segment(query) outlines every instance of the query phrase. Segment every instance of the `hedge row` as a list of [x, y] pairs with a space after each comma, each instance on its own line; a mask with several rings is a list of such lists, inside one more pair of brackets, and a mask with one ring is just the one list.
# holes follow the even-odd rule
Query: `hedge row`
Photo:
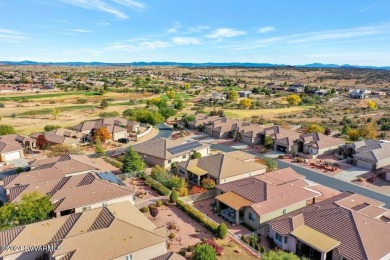
[[203, 224], [203, 225], [214, 233], [215, 233], [218, 227], [219, 226], [215, 223], [206, 218], [204, 214], [192, 206], [179, 199], [179, 200], [176, 201], [177, 206], [182, 210], [188, 215], [195, 220]]
[[145, 184], [151, 187], [155, 190], [161, 195], [168, 195], [172, 192], [169, 189], [160, 183], [156, 181], [150, 177], [146, 177], [145, 180]]

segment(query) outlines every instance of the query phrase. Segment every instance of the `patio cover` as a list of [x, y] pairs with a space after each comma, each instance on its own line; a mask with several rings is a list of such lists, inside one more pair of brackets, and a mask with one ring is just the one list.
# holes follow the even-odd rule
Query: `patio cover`
[[187, 170], [194, 174], [199, 176], [203, 176], [207, 174], [208, 172], [196, 166], [191, 166], [193, 167], [188, 167], [188, 169]]
[[230, 191], [223, 194], [217, 196], [214, 198], [233, 209], [238, 210], [243, 207], [246, 206], [253, 204], [254, 203]]
[[315, 249], [321, 252], [326, 253], [330, 251], [339, 245], [340, 245], [340, 242], [324, 234], [305, 225], [302, 225], [293, 231], [291, 234], [297, 238], [301, 241]]

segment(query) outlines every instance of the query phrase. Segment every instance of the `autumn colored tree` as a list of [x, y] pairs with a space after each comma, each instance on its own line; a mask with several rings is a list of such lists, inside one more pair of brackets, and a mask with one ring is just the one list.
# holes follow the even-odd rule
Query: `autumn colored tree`
[[166, 93], [167, 97], [171, 100], [176, 96], [176, 92], [173, 90], [168, 90]]
[[324, 128], [321, 126], [317, 124], [312, 124], [308, 126], [305, 131], [307, 133], [322, 133], [322, 135], [325, 131], [325, 128]]
[[349, 129], [347, 133], [349, 140], [353, 141], [357, 141], [361, 136], [360, 135], [359, 130], [355, 129]]
[[288, 95], [286, 98], [287, 102], [291, 105], [296, 106], [300, 104], [301, 103], [301, 99], [300, 96], [299, 96], [295, 94], [290, 94], [292, 95]]
[[101, 143], [102, 142], [106, 142], [106, 141], [111, 139], [111, 135], [108, 131], [106, 127], [101, 127], [95, 131], [94, 136], [95, 140], [96, 138], [100, 138]]
[[378, 108], [376, 103], [374, 101], [370, 100], [367, 102], [367, 108], [371, 109], [372, 110], [377, 109]]
[[202, 180], [202, 187], [209, 190], [214, 188], [216, 184], [214, 180], [210, 178], [206, 178]]
[[40, 134], [40, 136], [39, 134], [36, 140], [36, 145], [38, 148], [38, 149], [42, 150], [46, 150], [46, 149], [48, 146], [48, 141], [45, 136], [44, 134]]
[[332, 132], [333, 131], [329, 128], [325, 128], [324, 134], [329, 136]]
[[366, 139], [377, 139], [378, 135], [378, 134], [375, 123], [372, 122], [360, 127], [359, 132], [360, 136]]
[[228, 99], [233, 102], [237, 102], [237, 101], [239, 97], [239, 95], [237, 91], [236, 90], [232, 90], [230, 91], [229, 91], [228, 95]]
[[251, 99], [247, 98], [240, 100], [239, 104], [240, 104], [241, 107], [247, 108], [251, 107], [252, 103]]

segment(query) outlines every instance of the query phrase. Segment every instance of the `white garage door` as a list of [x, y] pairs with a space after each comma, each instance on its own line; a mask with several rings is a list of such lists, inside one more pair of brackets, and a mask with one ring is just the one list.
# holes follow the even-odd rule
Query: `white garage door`
[[18, 151], [16, 152], [6, 153], [4, 157], [4, 160], [7, 161], [15, 159], [19, 159], [20, 157], [20, 152]]

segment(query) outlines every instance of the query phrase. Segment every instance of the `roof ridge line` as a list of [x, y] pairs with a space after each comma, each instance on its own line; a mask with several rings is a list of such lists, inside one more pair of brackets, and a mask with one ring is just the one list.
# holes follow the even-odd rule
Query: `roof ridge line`
[[358, 226], [356, 223], [356, 221], [355, 217], [352, 210], [351, 212], [350, 210], [351, 217], [352, 215], [353, 223], [353, 224], [356, 230], [357, 230], [357, 234], [359, 234], [358, 236], [358, 240], [359, 240], [362, 246], [363, 250], [364, 253], [367, 259], [369, 259], [369, 257], [368, 257], [366, 248], [361, 238]]

